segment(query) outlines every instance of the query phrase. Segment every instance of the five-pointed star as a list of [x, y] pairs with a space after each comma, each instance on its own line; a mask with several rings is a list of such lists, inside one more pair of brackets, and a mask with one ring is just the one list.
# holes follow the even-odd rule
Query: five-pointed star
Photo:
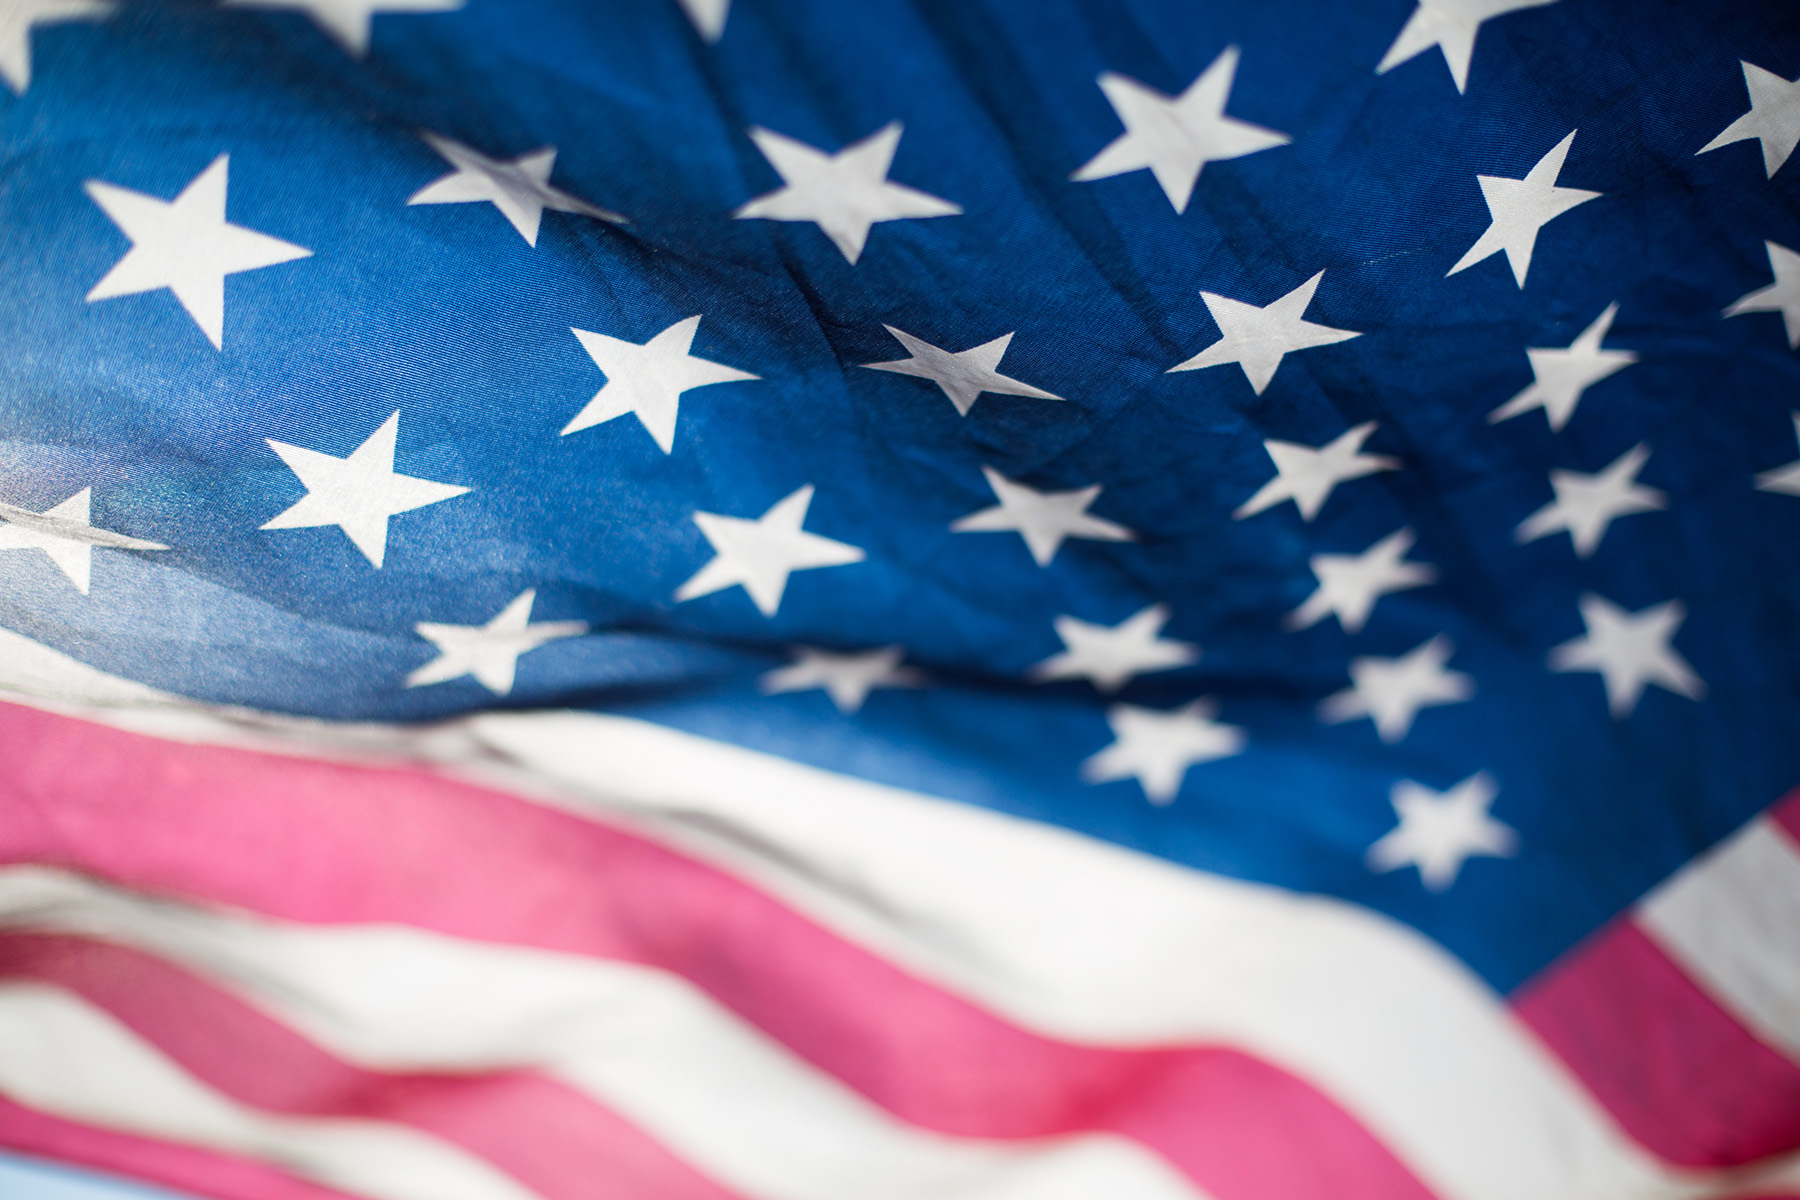
[[1360, 555], [1317, 554], [1309, 560], [1319, 586], [1306, 601], [1286, 618], [1287, 627], [1298, 630], [1310, 627], [1328, 615], [1336, 615], [1342, 628], [1350, 634], [1361, 631], [1380, 596], [1432, 583], [1436, 577], [1433, 566], [1403, 560], [1415, 539], [1411, 529], [1403, 528], [1373, 544]]
[[1800, 79], [1789, 81], [1770, 71], [1740, 60], [1751, 105], [1750, 111], [1738, 117], [1696, 154], [1702, 154], [1742, 140], [1757, 139], [1760, 144], [1767, 177], [1772, 178], [1800, 144]]
[[1100, 484], [1064, 491], [1039, 491], [1007, 479], [991, 467], [983, 466], [983, 474], [1000, 504], [961, 517], [950, 525], [952, 532], [1015, 531], [1021, 535], [1034, 560], [1041, 566], [1048, 566], [1067, 537], [1108, 541], [1133, 541], [1136, 536], [1131, 530], [1108, 520], [1091, 515], [1086, 510], [1102, 491]]
[[41, 513], [9, 504], [0, 504], [0, 550], [35, 549], [43, 551], [84, 596], [89, 592], [92, 551], [94, 547], [155, 551], [169, 549], [165, 545], [93, 527], [90, 518], [91, 488], [84, 488], [74, 495]]
[[716, 43], [722, 36], [728, 17], [731, 0], [680, 0], [682, 7], [704, 40]]
[[777, 614], [791, 572], [861, 562], [866, 557], [863, 549], [802, 530], [803, 523], [815, 489], [809, 483], [784, 498], [755, 520], [698, 511], [693, 518], [716, 555], [674, 593], [677, 602], [696, 598], [740, 584], [763, 615], [771, 618]]
[[1446, 669], [1445, 665], [1454, 651], [1449, 638], [1439, 634], [1399, 658], [1357, 657], [1350, 664], [1351, 687], [1327, 697], [1320, 705], [1320, 719], [1332, 724], [1370, 716], [1382, 741], [1393, 743], [1405, 738], [1421, 708], [1469, 700], [1475, 692], [1474, 681], [1466, 674]]
[[924, 681], [921, 673], [903, 666], [904, 648], [898, 644], [859, 652], [838, 652], [810, 647], [796, 647], [796, 661], [760, 676], [759, 687], [767, 695], [819, 689], [824, 690], [838, 709], [847, 714], [858, 712], [873, 689], [918, 687]]
[[1698, 701], [1705, 693], [1704, 683], [1670, 643], [1686, 617], [1684, 604], [1674, 599], [1631, 614], [1594, 593], [1582, 595], [1578, 605], [1587, 633], [1552, 649], [1548, 667], [1555, 672], [1592, 671], [1600, 673], [1614, 719], [1626, 718], [1634, 709], [1647, 684], [1653, 683], [1683, 697]]
[[304, 11], [322, 30], [354, 57], [364, 57], [369, 49], [372, 18], [376, 13], [426, 13], [455, 11], [463, 6], [465, 0], [223, 0], [223, 7]]
[[1202, 352], [1169, 369], [1170, 373], [1238, 363], [1256, 395], [1262, 394], [1288, 353], [1349, 340], [1361, 334], [1309, 322], [1302, 318], [1325, 272], [1321, 271], [1270, 305], [1259, 307], [1203, 290], [1201, 295], [1222, 336]]
[[[1783, 466], [1759, 473], [1755, 485], [1757, 489], [1775, 493], [1800, 496], [1800, 459]], [[1796, 411], [1792, 415], [1797, 441], [1800, 441], [1800, 411]]]
[[759, 379], [757, 375], [691, 355], [689, 351], [702, 318], [699, 314], [677, 322], [641, 344], [575, 328], [571, 330], [606, 377], [606, 383], [560, 433], [565, 436], [629, 413], [635, 415], [665, 455], [671, 452], [681, 396], [687, 390], [719, 383]]
[[625, 223], [624, 216], [594, 205], [548, 184], [557, 152], [554, 146], [544, 147], [510, 160], [496, 160], [449, 138], [427, 131], [421, 137], [456, 170], [431, 182], [408, 199], [408, 206], [487, 202], [493, 204], [530, 246], [535, 246], [544, 209], [587, 216], [614, 223]]
[[1616, 302], [1609, 306], [1565, 348], [1527, 348], [1526, 352], [1534, 375], [1534, 382], [1488, 415], [1490, 423], [1497, 423], [1541, 407], [1553, 432], [1562, 430], [1588, 388], [1638, 360], [1638, 355], [1631, 351], [1603, 349], [1602, 344], [1619, 310]]
[[1214, 721], [1219, 707], [1211, 697], [1203, 697], [1175, 710], [1160, 710], [1120, 703], [1109, 706], [1106, 717], [1116, 740], [1083, 762], [1080, 775], [1090, 785], [1136, 777], [1151, 803], [1165, 806], [1174, 800], [1190, 766], [1240, 753], [1245, 743], [1245, 732], [1239, 727]]
[[1488, 228], [1446, 275], [1454, 275], [1504, 250], [1519, 288], [1524, 287], [1538, 234], [1544, 224], [1603, 193], [1557, 186], [1556, 182], [1577, 131], [1572, 131], [1552, 149], [1521, 180], [1479, 174], [1477, 178], [1492, 219]]
[[1227, 160], [1290, 143], [1290, 136], [1224, 115], [1239, 58], [1239, 48], [1229, 45], [1178, 97], [1172, 97], [1119, 73], [1104, 72], [1097, 82], [1126, 130], [1072, 175], [1074, 181], [1090, 181], [1150, 169], [1176, 212], [1184, 212], [1206, 163]]
[[1773, 283], [1744, 295], [1725, 310], [1724, 315], [1729, 317], [1748, 312], [1781, 312], [1791, 348], [1800, 349], [1800, 254], [1771, 241], [1764, 242], [1774, 279]]
[[216, 348], [222, 348], [225, 276], [311, 256], [310, 250], [226, 221], [228, 154], [221, 154], [170, 202], [98, 180], [87, 181], [84, 189], [131, 242], [132, 247], [86, 295], [88, 302], [168, 288]]
[[1474, 856], [1509, 857], [1517, 851], [1518, 837], [1513, 829], [1488, 815], [1499, 789], [1487, 772], [1478, 772], [1441, 794], [1408, 779], [1397, 782], [1389, 796], [1400, 825], [1371, 845], [1366, 860], [1371, 870], [1384, 873], [1410, 864], [1418, 867], [1423, 884], [1431, 891], [1444, 891], [1453, 884], [1467, 858]]
[[260, 527], [265, 530], [337, 525], [376, 569], [384, 564], [389, 517], [468, 493], [470, 489], [395, 473], [393, 469], [400, 413], [396, 412], [348, 456], [341, 458], [270, 439], [265, 440], [307, 489], [307, 495]]
[[888, 181], [887, 175], [902, 134], [902, 124], [896, 121], [831, 155], [785, 135], [759, 127], [750, 129], [751, 138], [786, 186], [748, 201], [733, 214], [736, 219], [762, 219], [816, 223], [852, 265], [858, 261], [873, 224], [889, 221], [961, 214], [961, 206], [915, 189]]
[[1195, 662], [1200, 657], [1200, 648], [1192, 643], [1159, 637], [1171, 614], [1168, 604], [1152, 604], [1113, 627], [1089, 623], [1067, 615], [1056, 617], [1054, 626], [1066, 649], [1031, 667], [1030, 678], [1039, 681], [1086, 678], [1102, 693], [1116, 692], [1138, 674], [1165, 670]]
[[1524, 543], [1564, 530], [1569, 532], [1577, 556], [1585, 558], [1593, 555], [1612, 521], [1621, 516], [1667, 508], [1665, 495], [1657, 489], [1637, 483], [1636, 477], [1649, 457], [1649, 447], [1641, 443], [1594, 475], [1558, 469], [1550, 471], [1550, 481], [1556, 499], [1527, 518], [1516, 530], [1516, 541]]
[[30, 34], [34, 26], [75, 20], [96, 19], [110, 15], [117, 9], [112, 0], [0, 0], [0, 77], [15, 94], [22, 94], [28, 87], [31, 75]]
[[908, 350], [909, 357], [905, 359], [863, 364], [862, 367], [931, 380], [945, 393], [961, 416], [966, 416], [982, 392], [1058, 401], [1063, 398], [1002, 374], [998, 368], [1014, 334], [1010, 332], [985, 343], [957, 352], [948, 351], [885, 323], [884, 328]]
[[1400, 463], [1395, 458], [1361, 453], [1361, 448], [1378, 424], [1372, 421], [1359, 424], [1323, 446], [1317, 448], [1274, 439], [1265, 439], [1264, 447], [1277, 469], [1277, 476], [1266, 483], [1232, 514], [1240, 520], [1261, 512], [1285, 500], [1293, 499], [1303, 519], [1311, 522], [1338, 484], [1381, 471], [1398, 469]]
[[1376, 68], [1380, 75], [1435, 46], [1441, 50], [1459, 93], [1465, 92], [1472, 57], [1480, 26], [1486, 21], [1511, 12], [1546, 5], [1556, 0], [1419, 0], [1418, 5]]
[[435, 645], [439, 655], [408, 675], [405, 686], [415, 687], [453, 680], [468, 674], [496, 695], [509, 695], [514, 685], [518, 657], [550, 641], [586, 634], [587, 624], [579, 621], [529, 622], [536, 589], [527, 589], [507, 604], [497, 615], [483, 625], [471, 626], [423, 622], [414, 625], [418, 634]]

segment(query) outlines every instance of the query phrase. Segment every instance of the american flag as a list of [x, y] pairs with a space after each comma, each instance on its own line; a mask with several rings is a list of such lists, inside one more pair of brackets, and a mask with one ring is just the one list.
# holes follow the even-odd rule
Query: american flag
[[1800, 1196], [1800, 170], [1800, 4], [1751, 0], [0, 0], [0, 1193], [316, 1200], [1763, 1200]]

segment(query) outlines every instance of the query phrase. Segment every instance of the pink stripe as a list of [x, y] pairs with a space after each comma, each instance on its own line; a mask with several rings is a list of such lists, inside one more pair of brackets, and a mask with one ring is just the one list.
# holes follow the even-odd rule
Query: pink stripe
[[1580, 1077], [1634, 1138], [1669, 1162], [1696, 1167], [1737, 1166], [1800, 1147], [1800, 1068], [1760, 1041], [1713, 1001], [1638, 926], [1623, 920], [1608, 927], [1515, 995], [1514, 1009]]
[[1800, 789], [1796, 789], [1770, 809], [1766, 815], [1773, 823], [1796, 841], [1800, 841]]
[[606, 1196], [619, 1200], [729, 1200], [732, 1195], [697, 1173], [615, 1114], [557, 1082], [523, 1071], [467, 1075], [374, 1073], [345, 1064], [274, 1020], [179, 968], [129, 948], [67, 936], [0, 933], [0, 975], [55, 984], [106, 1010], [209, 1086], [254, 1109], [299, 1116], [363, 1118], [409, 1125], [462, 1147], [508, 1174], [547, 1200], [593, 1200], [596, 1179], [607, 1180]]
[[0, 1146], [25, 1154], [78, 1165], [219, 1200], [357, 1200], [345, 1194], [289, 1177], [259, 1162], [86, 1126], [25, 1108], [0, 1095]]
[[383, 770], [167, 742], [22, 708], [0, 705], [0, 860], [61, 864], [144, 889], [214, 900], [293, 920], [318, 923], [393, 921], [467, 937], [643, 963], [680, 974], [801, 1055], [908, 1121], [940, 1131], [981, 1138], [1025, 1138], [1091, 1130], [1121, 1132], [1157, 1150], [1220, 1200], [1424, 1200], [1427, 1190], [1351, 1116], [1313, 1088], [1267, 1063], [1224, 1049], [1115, 1050], [1069, 1045], [1029, 1033], [895, 968], [710, 866], [593, 821], [414, 770]]

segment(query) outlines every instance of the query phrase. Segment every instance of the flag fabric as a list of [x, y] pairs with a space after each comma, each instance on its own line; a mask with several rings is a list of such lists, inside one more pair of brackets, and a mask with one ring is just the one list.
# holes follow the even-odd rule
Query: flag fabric
[[1800, 9], [1785, 0], [220, 0], [0, 0], [0, 1009], [0, 1148], [216, 1200], [1696, 1200], [1800, 1197], [1800, 165]]

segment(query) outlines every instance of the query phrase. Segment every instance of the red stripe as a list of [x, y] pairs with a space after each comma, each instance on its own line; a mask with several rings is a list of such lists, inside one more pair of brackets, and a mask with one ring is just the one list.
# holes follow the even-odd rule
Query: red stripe
[[1800, 789], [1796, 789], [1770, 809], [1766, 815], [1774, 824], [1797, 841], [1800, 841]]
[[1669, 1162], [1695, 1167], [1738, 1166], [1800, 1147], [1800, 1067], [1757, 1039], [1704, 992], [1635, 924], [1621, 920], [1600, 933], [1515, 995], [1515, 1010], [1570, 1066], [1635, 1139]]
[[294, 1032], [182, 969], [132, 949], [76, 937], [0, 933], [0, 975], [55, 984], [103, 1008], [206, 1084], [249, 1107], [294, 1116], [363, 1118], [409, 1125], [470, 1151], [549, 1200], [729, 1200], [732, 1196], [601, 1105], [557, 1082], [523, 1070], [474, 1075], [386, 1074], [362, 1070], [340, 1061]]
[[160, 741], [28, 709], [0, 705], [0, 860], [61, 864], [143, 889], [185, 894], [313, 924], [391, 920], [461, 936], [643, 963], [679, 973], [802, 1056], [910, 1122], [936, 1130], [981, 1138], [1023, 1138], [1093, 1130], [1122, 1132], [1154, 1148], [1221, 1200], [1423, 1200], [1429, 1192], [1351, 1116], [1315, 1089], [1267, 1063], [1224, 1049], [1114, 1050], [1071, 1045], [1031, 1034], [899, 970], [716, 869], [596, 822], [417, 771], [384, 770]]

